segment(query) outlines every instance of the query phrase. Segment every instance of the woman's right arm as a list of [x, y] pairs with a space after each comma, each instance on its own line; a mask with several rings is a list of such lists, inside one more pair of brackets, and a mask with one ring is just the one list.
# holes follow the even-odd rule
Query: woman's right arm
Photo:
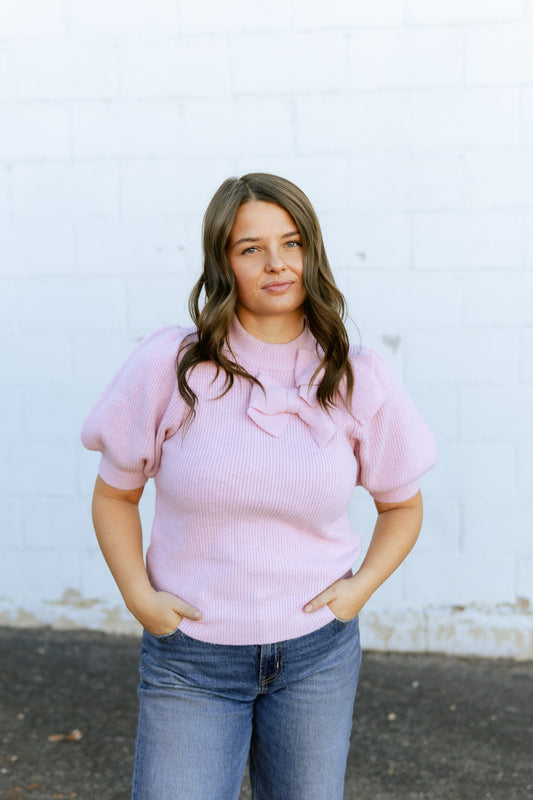
[[95, 486], [92, 509], [94, 526], [100, 548], [128, 609], [137, 619], [146, 630], [155, 635], [164, 635], [176, 629], [184, 616], [195, 621], [201, 618], [201, 612], [174, 595], [154, 590], [150, 583], [143, 559], [142, 531], [138, 505], [144, 489], [122, 490], [110, 486], [98, 475]]

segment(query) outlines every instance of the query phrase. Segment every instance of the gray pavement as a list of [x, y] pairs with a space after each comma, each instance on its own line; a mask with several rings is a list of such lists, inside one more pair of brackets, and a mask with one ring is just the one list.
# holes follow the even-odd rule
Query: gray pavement
[[[432, 654], [364, 653], [347, 774], [345, 800], [524, 800], [533, 797], [533, 663], [448, 657]], [[0, 628], [0, 800], [128, 800], [136, 717], [136, 691], [139, 642], [135, 638], [84, 631]], [[245, 779], [241, 795], [242, 800], [251, 796]]]

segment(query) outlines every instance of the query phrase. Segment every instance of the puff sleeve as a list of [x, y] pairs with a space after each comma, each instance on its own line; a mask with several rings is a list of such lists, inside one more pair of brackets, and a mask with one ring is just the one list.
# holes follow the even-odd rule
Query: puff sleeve
[[375, 500], [386, 503], [401, 502], [415, 495], [419, 488], [419, 478], [436, 463], [437, 454], [434, 437], [412, 402], [404, 386], [383, 358], [373, 350], [364, 348], [352, 360], [355, 378], [352, 406], [354, 451], [358, 465], [357, 485], [365, 487]]
[[127, 490], [141, 487], [158, 471], [163, 443], [179, 429], [188, 410], [178, 391], [174, 364], [180, 343], [187, 331], [177, 327], [161, 329], [142, 341], [128, 358], [92, 409], [82, 427], [81, 437], [85, 448], [103, 453], [98, 472], [105, 482], [119, 489]]

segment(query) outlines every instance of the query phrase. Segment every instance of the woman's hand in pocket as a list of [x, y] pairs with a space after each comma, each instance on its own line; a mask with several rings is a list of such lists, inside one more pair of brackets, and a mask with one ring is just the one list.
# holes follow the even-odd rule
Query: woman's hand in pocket
[[152, 590], [138, 599], [130, 610], [145, 629], [150, 633], [157, 636], [164, 636], [176, 630], [184, 617], [197, 621], [202, 617], [201, 612], [178, 597], [168, 592]]
[[336, 618], [344, 621], [348, 621], [352, 619], [357, 615], [368, 599], [362, 591], [356, 576], [345, 578], [336, 581], [313, 599], [304, 607], [304, 611], [308, 613], [314, 612], [327, 605]]

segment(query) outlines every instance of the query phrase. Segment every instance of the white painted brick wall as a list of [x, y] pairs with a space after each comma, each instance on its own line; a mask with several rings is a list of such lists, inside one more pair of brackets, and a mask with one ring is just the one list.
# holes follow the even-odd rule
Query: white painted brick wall
[[294, 0], [292, 5], [294, 24], [301, 30], [314, 30], [341, 29], [396, 26], [401, 25], [403, 18], [403, 0], [376, 0], [372, 3], [349, 3], [344, 0], [333, 0], [329, 2], [327, 14], [324, 13], [324, 7], [321, 0]]
[[205, 97], [216, 99], [222, 96], [231, 97], [231, 74], [230, 65], [231, 49], [228, 41], [222, 37], [206, 36], [187, 38], [139, 41], [138, 39], [124, 43], [119, 52], [120, 66], [121, 95], [127, 98], [173, 98], [175, 103], [184, 98], [191, 99]]
[[[511, 503], [516, 495], [518, 474], [516, 448], [512, 442], [487, 441], [481, 442], [460, 441], [458, 442], [440, 442], [438, 466], [425, 478], [424, 484], [426, 497], [442, 500], [452, 496], [463, 506], [471, 501], [481, 498], [507, 497]], [[431, 575], [421, 576], [421, 581], [431, 586]]]
[[465, 202], [468, 208], [477, 208], [525, 207], [533, 205], [533, 156], [530, 149], [517, 148], [512, 150], [481, 150], [469, 152], [465, 155]]
[[407, 374], [410, 381], [423, 384], [483, 384], [482, 392], [489, 385], [516, 382], [518, 368], [518, 337], [515, 331], [499, 331], [488, 328], [477, 330], [434, 330], [414, 333], [409, 335], [408, 342], [410, 359], [407, 368]]
[[473, 23], [484, 23], [522, 21], [524, 14], [524, 7], [523, 0], [473, 0], [432, 0], [431, 4], [423, 0], [407, 0], [406, 7], [406, 19], [409, 24], [416, 25], [457, 25]]
[[94, 215], [117, 215], [119, 207], [119, 164], [110, 161], [76, 162], [59, 161], [57, 162], [29, 163], [14, 164], [11, 170], [12, 200], [12, 212], [15, 217], [56, 217]]
[[77, 256], [80, 274], [87, 276], [101, 275], [106, 276], [115, 275], [124, 278], [131, 275], [162, 274], [170, 275], [187, 274], [187, 262], [185, 256], [185, 242], [187, 225], [185, 218], [177, 219], [169, 217], [126, 219], [117, 219], [93, 217], [79, 220], [76, 225]]
[[233, 34], [241, 34], [249, 32], [268, 32], [273, 34], [284, 31], [291, 27], [291, 17], [289, 4], [284, 0], [271, 0], [267, 3], [261, 4], [252, 4], [247, 0], [233, 0], [223, 5], [216, 0], [205, 0], [199, 3], [181, 3], [180, 28], [187, 34], [211, 33], [216, 35]]
[[531, 587], [533, 586], [533, 559], [529, 558], [518, 560], [517, 569], [517, 591], [521, 597], [529, 601], [533, 600], [533, 592]]
[[505, 209], [475, 210], [471, 209], [417, 214], [413, 216], [413, 253], [414, 267], [423, 270], [431, 269], [448, 271], [485, 270], [492, 268], [502, 270], [512, 270], [521, 268], [524, 255], [523, 231], [525, 222], [524, 217], [520, 210], [503, 208]]
[[[461, 205], [463, 193], [464, 173], [463, 155], [446, 153], [424, 154], [403, 152], [397, 155], [388, 153], [378, 154], [372, 152], [367, 155], [359, 154], [350, 158], [350, 179], [354, 206], [357, 210], [394, 211], [448, 210]], [[389, 122], [394, 125], [394, 118]]]
[[[331, 261], [364, 341], [382, 351], [403, 379], [439, 439], [440, 463], [424, 482], [426, 524], [412, 556], [372, 600], [366, 612], [366, 642], [376, 647], [424, 648], [533, 658], [532, 611], [533, 425], [533, 0], [376, 0], [370, 4], [345, 0], [273, 0], [267, 3], [162, 0], [149, 4], [134, 0], [2, 0], [0, 11], [0, 436], [4, 457], [0, 471], [0, 622], [70, 624], [134, 631], [96, 545], [88, 511], [98, 457], [79, 446], [79, 426], [92, 403], [137, 341], [153, 329], [171, 322], [187, 323], [186, 298], [199, 270], [201, 216], [214, 190], [226, 176], [260, 169], [286, 175], [305, 189], [319, 212]], [[375, 509], [364, 493], [356, 492], [350, 515], [367, 543]], [[149, 529], [154, 490], [147, 490], [142, 519]]]
[[156, 35], [162, 36], [176, 34], [178, 30], [178, 4], [173, 0], [157, 0], [152, 4], [122, 0], [73, 0], [67, 0], [67, 17], [69, 29], [74, 35], [89, 36], [110, 36], [123, 38], [141, 35], [151, 36]]
[[523, 0], [485, 0], [481, 2], [477, 0], [434, 0], [430, 3], [426, 3], [422, 0], [407, 0], [406, 13], [409, 24], [419, 24], [423, 25], [440, 24], [460, 25], [466, 23], [486, 23], [522, 21], [524, 17], [524, 5]]
[[530, 89], [521, 89], [521, 111], [522, 115], [521, 126], [521, 143], [526, 147], [530, 143], [533, 136], [533, 91]]
[[362, 152], [404, 151], [409, 145], [409, 118], [410, 106], [404, 93], [383, 92], [360, 92], [345, 94], [336, 93], [327, 95], [320, 99], [320, 113], [333, 122], [326, 137], [322, 126], [317, 125], [317, 97], [301, 98], [296, 105], [297, 152], [307, 154], [328, 153], [332, 152], [346, 154]]
[[525, 234], [525, 252], [524, 256], [525, 262], [525, 267], [529, 268], [533, 267], [533, 215], [530, 211], [525, 214], [524, 220]]
[[521, 22], [517, 24], [480, 26], [467, 32], [466, 69], [466, 85], [479, 86], [529, 86], [533, 80], [533, 25]]
[[353, 89], [364, 89], [448, 87], [461, 85], [463, 69], [463, 31], [445, 27], [421, 30], [397, 27], [389, 30], [355, 31], [349, 36], [348, 51], [348, 88]]
[[[464, 510], [464, 519], [465, 527], [463, 545], [465, 553], [476, 554], [485, 549], [488, 553], [512, 553], [519, 556], [527, 557], [531, 555], [530, 543], [523, 534], [524, 520], [532, 517], [533, 511], [533, 499], [516, 498], [512, 503], [506, 498], [471, 502]], [[532, 594], [533, 587], [529, 586], [528, 596]]]
[[[39, 101], [115, 98], [118, 92], [118, 72], [117, 65], [118, 51], [113, 41], [96, 38], [91, 40], [83, 37], [65, 37], [52, 39], [48, 38], [38, 39], [31, 42], [16, 40], [9, 46], [7, 74], [7, 85], [10, 96], [17, 101]], [[36, 14], [46, 14], [46, 7], [42, 7]]]
[[66, 27], [66, 23], [63, 0], [47, 0], [45, 10], [41, 0], [3, 0], [0, 6], [0, 41], [24, 38], [59, 36], [64, 34]]
[[0, 387], [11, 388], [16, 387], [29, 392], [34, 391], [36, 387], [58, 388], [67, 392], [72, 386], [72, 340], [63, 334], [52, 334], [45, 331], [34, 334], [23, 333], [19, 331], [15, 333], [5, 334], [0, 338], [0, 363], [5, 366], [0, 372]]
[[[432, 274], [417, 274], [412, 271], [400, 272], [375, 271], [371, 272], [354, 269], [349, 276], [349, 287], [352, 312], [363, 331], [382, 332], [388, 334], [405, 333], [409, 330], [415, 332], [420, 329], [426, 330], [448, 328], [453, 329], [458, 326], [461, 312], [461, 283], [454, 275]], [[416, 364], [411, 365], [416, 370]]]
[[522, 347], [520, 351], [520, 360], [521, 368], [520, 379], [528, 383], [533, 383], [533, 330], [524, 330], [522, 333]]
[[1, 39], [0, 40], [0, 100], [5, 101], [8, 97], [8, 51]]
[[485, 150], [490, 147], [498, 147], [517, 146], [519, 142], [520, 124], [521, 93], [519, 89], [502, 89], [485, 88], [472, 90], [456, 89], [439, 91], [438, 103], [435, 102], [435, 93], [424, 90], [413, 94], [405, 104], [410, 114], [409, 137], [413, 148], [425, 151], [438, 149]]
[[0, 280], [0, 331], [12, 331], [16, 324], [16, 314], [17, 310], [16, 287], [10, 282], [6, 280]]
[[284, 98], [237, 96], [230, 105], [227, 101], [202, 99], [188, 103], [184, 111], [184, 146], [186, 155], [193, 158], [210, 159], [218, 152], [219, 157], [250, 155], [256, 158], [260, 156], [283, 155], [291, 152], [293, 139], [292, 108], [291, 102]]
[[[531, 497], [533, 490], [533, 449], [529, 443], [525, 444], [520, 444], [517, 449], [517, 473], [518, 477], [516, 490], [519, 496], [524, 497]], [[524, 520], [524, 530], [528, 532], [529, 537], [531, 520]]]
[[120, 158], [171, 158], [179, 151], [182, 134], [179, 110], [174, 102], [156, 101], [130, 101], [113, 103], [107, 102], [101, 103], [93, 102], [74, 104], [72, 114], [72, 148], [74, 159]]
[[499, 273], [490, 272], [483, 275], [470, 275], [465, 278], [464, 285], [464, 321], [467, 326], [480, 327], [491, 325], [497, 328], [517, 328], [531, 326], [532, 318], [533, 283], [533, 271], [515, 270], [511, 273], [507, 272]]
[[8, 184], [8, 172], [7, 168], [2, 167], [0, 170], [0, 215], [7, 215], [9, 207], [9, 199], [8, 195], [9, 191]]
[[13, 103], [0, 107], [0, 129], [2, 133], [0, 140], [0, 158], [6, 162], [23, 160], [64, 159], [69, 157], [69, 112], [66, 107], [53, 104], [35, 103], [24, 105]]
[[231, 58], [234, 90], [239, 94], [284, 95], [291, 93], [318, 93], [339, 91], [343, 84], [346, 58], [345, 49], [345, 36], [340, 32], [281, 34], [275, 37], [269, 35], [247, 36], [236, 40], [231, 50]]
[[533, 405], [533, 386], [515, 386], [511, 390], [509, 386], [496, 388], [490, 387], [470, 387], [461, 389], [459, 401], [460, 421], [459, 435], [465, 439], [478, 440], [504, 441], [510, 438], [517, 441], [533, 443], [533, 427], [531, 420]]
[[[496, 555], [477, 554], [473, 555], [463, 553], [455, 555], [421, 555], [412, 552], [410, 559], [405, 564], [407, 601], [415, 605], [447, 605], [452, 595], [454, 604], [461, 605], [476, 603], [490, 604], [494, 597], [494, 587], [497, 586], [498, 600], [512, 604], [515, 598], [514, 556], [500, 554]], [[431, 580], [420, 581], [420, 574], [431, 575]]]
[[72, 275], [75, 261], [73, 226], [71, 220], [54, 218], [40, 219], [33, 217], [25, 219], [16, 219], [6, 215], [0, 215], [0, 274], [15, 278], [42, 276]]

